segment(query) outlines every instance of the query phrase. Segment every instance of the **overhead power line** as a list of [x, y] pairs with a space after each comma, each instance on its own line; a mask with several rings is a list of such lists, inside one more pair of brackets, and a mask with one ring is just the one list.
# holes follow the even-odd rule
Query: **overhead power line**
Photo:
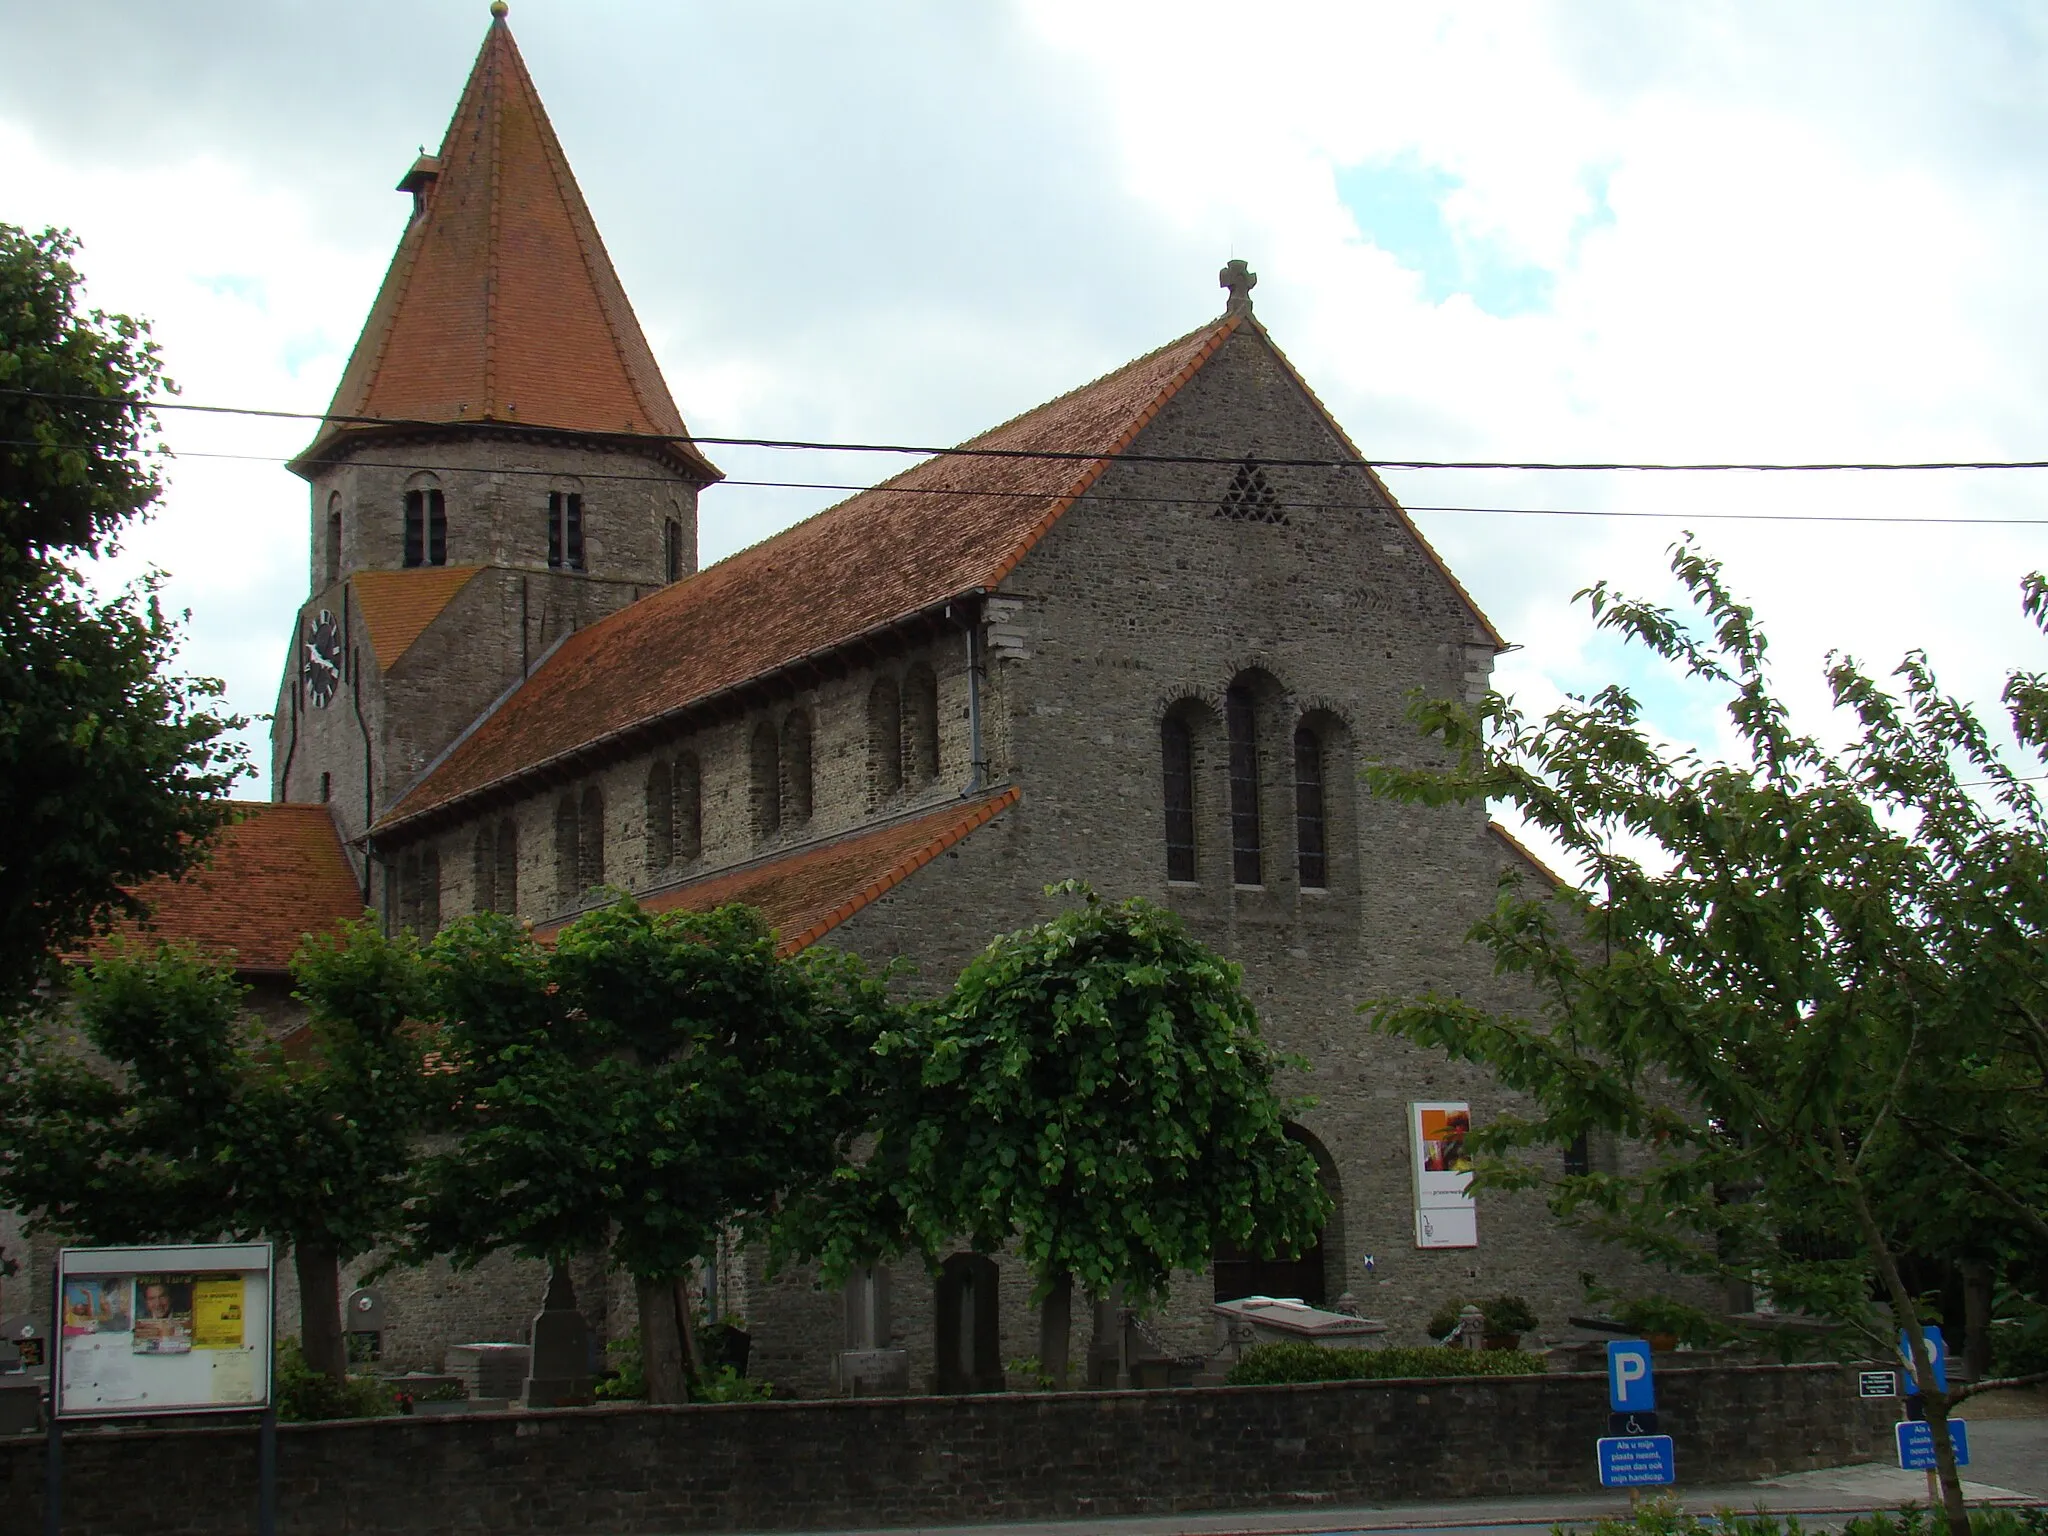
[[[1990, 527], [2048, 527], [2048, 517], [1941, 517], [1920, 515], [1682, 511], [1400, 503], [1404, 512], [1634, 520], [1788, 523], [1831, 523]], [[1006, 487], [936, 487], [874, 486], [855, 483], [728, 478], [720, 483], [727, 486], [962, 498], [991, 496], [1046, 502], [1068, 499], [1068, 491], [1021, 491]], [[1278, 509], [1303, 512], [1388, 511], [1392, 508], [1380, 501], [1282, 500], [1271, 503]], [[1198, 498], [1102, 492], [1091, 488], [1082, 498], [1093, 503], [1187, 505]], [[172, 458], [267, 463], [289, 462], [284, 456], [177, 450], [165, 450]], [[670, 476], [577, 470], [575, 480], [675, 484]], [[409, 472], [446, 470], [446, 465], [362, 459], [350, 460], [359, 467]], [[561, 480], [559, 471], [500, 467], [491, 474]], [[0, 441], [0, 446], [36, 446], [18, 441]]]
[[[888, 454], [930, 458], [974, 458], [1090, 462], [1114, 458], [1122, 462], [1194, 465], [1234, 465], [1245, 461], [1246, 455], [1202, 455], [896, 444], [776, 438], [662, 434], [624, 431], [596, 433], [499, 420], [469, 422], [363, 416], [48, 392], [0, 387], [0, 394], [66, 403], [300, 421], [395, 430], [444, 430], [452, 426], [524, 436], [601, 437], [609, 441], [675, 447], [744, 447], [774, 450]], [[1618, 461], [1452, 460], [1409, 458], [1292, 458], [1252, 455], [1260, 465], [1278, 468], [1357, 468], [1416, 471], [1638, 472], [1663, 473], [1743, 472], [1764, 473], [2006, 471], [2048, 469], [2048, 460], [1816, 461], [1804, 462], [1728, 461]]]

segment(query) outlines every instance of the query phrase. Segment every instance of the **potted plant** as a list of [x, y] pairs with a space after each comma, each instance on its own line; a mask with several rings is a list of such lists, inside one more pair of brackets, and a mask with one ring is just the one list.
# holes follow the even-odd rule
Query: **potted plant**
[[1537, 1316], [1527, 1301], [1518, 1295], [1504, 1294], [1479, 1303], [1484, 1321], [1483, 1345], [1486, 1349], [1519, 1349], [1523, 1334], [1533, 1331], [1539, 1325]]

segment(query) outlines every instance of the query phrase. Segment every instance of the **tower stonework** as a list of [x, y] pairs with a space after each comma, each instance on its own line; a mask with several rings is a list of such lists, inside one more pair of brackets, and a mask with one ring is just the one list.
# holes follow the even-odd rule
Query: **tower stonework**
[[720, 476], [691, 444], [501, 13], [495, 15], [438, 154], [419, 158], [398, 185], [413, 201], [405, 232], [319, 434], [291, 466], [310, 484], [308, 596], [296, 617], [273, 720], [273, 795], [279, 801], [329, 803], [371, 904], [389, 905], [366, 833], [412, 782], [567, 635], [696, 570], [697, 492]]

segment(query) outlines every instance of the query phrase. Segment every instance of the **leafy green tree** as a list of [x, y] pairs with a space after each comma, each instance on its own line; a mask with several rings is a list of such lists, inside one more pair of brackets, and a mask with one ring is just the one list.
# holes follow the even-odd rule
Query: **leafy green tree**
[[246, 722], [222, 709], [219, 682], [171, 675], [177, 633], [158, 602], [156, 576], [110, 598], [95, 595], [74, 562], [108, 552], [124, 527], [154, 504], [162, 489], [155, 419], [127, 402], [166, 390], [159, 353], [142, 322], [83, 308], [72, 239], [53, 230], [36, 235], [0, 223], [0, 819], [10, 830], [0, 855], [0, 1013], [21, 1006], [61, 953], [84, 940], [111, 916], [138, 912], [128, 891], [153, 876], [179, 874], [204, 856], [204, 840], [223, 823], [230, 785], [246, 771], [243, 750], [227, 736]]
[[290, 1245], [299, 1284], [302, 1341], [308, 1363], [338, 1381], [346, 1374], [337, 1276], [340, 1262], [371, 1250], [396, 1227], [420, 1107], [418, 1047], [408, 1023], [424, 999], [420, 960], [410, 939], [387, 939], [367, 920], [330, 937], [309, 939], [293, 964], [299, 995], [311, 1008], [304, 1038], [273, 1040], [242, 1007], [244, 990], [226, 965], [180, 947], [111, 955], [82, 973], [76, 991], [78, 1040], [52, 1029], [19, 1030], [0, 1083], [0, 1197], [30, 1215], [30, 1228], [99, 1243], [272, 1239]]
[[766, 1233], [780, 1202], [842, 1163], [861, 1120], [842, 1093], [847, 1057], [864, 1049], [889, 1015], [885, 992], [855, 961], [826, 954], [785, 959], [759, 915], [744, 907], [653, 915], [625, 902], [586, 915], [563, 929], [550, 953], [513, 920], [488, 914], [450, 926], [433, 944], [448, 1126], [457, 1141], [424, 1163], [406, 1255], [446, 1254], [462, 1266], [502, 1248], [559, 1266], [579, 1252], [605, 1248], [637, 1282], [642, 1356], [652, 1402], [682, 1401], [686, 1395], [685, 1354], [694, 1352], [686, 1278], [695, 1262], [713, 1257], [722, 1234]]
[[[1510, 879], [1471, 937], [1491, 950], [1498, 970], [1528, 982], [1529, 1012], [1503, 1013], [1443, 994], [1374, 1005], [1377, 1026], [1488, 1067], [1536, 1106], [1473, 1133], [1480, 1189], [1544, 1184], [1554, 1158], [1532, 1156], [1593, 1131], [1630, 1139], [1643, 1153], [1638, 1172], [1584, 1174], [1551, 1183], [1551, 1206], [1561, 1218], [1682, 1273], [1754, 1286], [1784, 1308], [1833, 1325], [1837, 1347], [1892, 1355], [1902, 1331], [1925, 1394], [1951, 1531], [1968, 1530], [1946, 1415], [1993, 1380], [1932, 1390], [1920, 1301], [1906, 1279], [1916, 1257], [2003, 1263], [2032, 1282], [2024, 1304], [2038, 1314], [2048, 1270], [2048, 988], [2044, 818], [2038, 797], [1967, 705], [1941, 693], [1924, 655], [1907, 657], [1896, 696], [1846, 656], [1831, 660], [1827, 681], [1850, 729], [1839, 747], [1796, 732], [1767, 675], [1765, 638], [1711, 559], [1681, 544], [1671, 566], [1705, 623], [1699, 634], [1675, 612], [1595, 587], [1583, 593], [1599, 621], [1721, 697], [1743, 752], [1729, 763], [1661, 744], [1628, 691], [1612, 686], [1531, 722], [1504, 700], [1418, 703], [1417, 722], [1449, 751], [1448, 768], [1377, 764], [1367, 775], [1377, 792], [1422, 805], [1484, 799], [1513, 805], [1587, 873], [1584, 889], [1532, 892]], [[2013, 673], [2006, 690], [2009, 724], [2023, 754], [2041, 758], [2048, 692], [2036, 674]], [[2045, 590], [2031, 578], [2026, 607], [2041, 621]]]
[[1176, 914], [1137, 899], [1106, 904], [1081, 885], [1053, 887], [1084, 899], [1043, 924], [1000, 938], [965, 968], [947, 999], [881, 1040], [869, 1080], [876, 1133], [864, 1161], [844, 1170], [832, 1190], [837, 1204], [808, 1239], [832, 1276], [887, 1252], [914, 1246], [930, 1260], [956, 1239], [989, 1253], [1013, 1244], [1033, 1274], [1044, 1321], [1040, 1360], [1046, 1373], [1065, 1386], [1073, 1289], [1143, 1302], [1161, 1299], [1174, 1272], [1205, 1268], [1221, 1244], [1289, 1254], [1313, 1242], [1330, 1210], [1309, 1151], [1285, 1134], [1286, 1103], [1272, 1087], [1282, 1060], [1262, 1039], [1238, 969], [1193, 939]]

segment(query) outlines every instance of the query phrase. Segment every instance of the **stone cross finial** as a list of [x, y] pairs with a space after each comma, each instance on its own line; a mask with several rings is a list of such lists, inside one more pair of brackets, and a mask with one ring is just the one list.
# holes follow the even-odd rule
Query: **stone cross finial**
[[1242, 259], [1232, 259], [1219, 271], [1219, 285], [1228, 290], [1230, 296], [1226, 306], [1226, 314], [1251, 310], [1250, 290], [1257, 284], [1257, 274], [1250, 270], [1247, 262]]

